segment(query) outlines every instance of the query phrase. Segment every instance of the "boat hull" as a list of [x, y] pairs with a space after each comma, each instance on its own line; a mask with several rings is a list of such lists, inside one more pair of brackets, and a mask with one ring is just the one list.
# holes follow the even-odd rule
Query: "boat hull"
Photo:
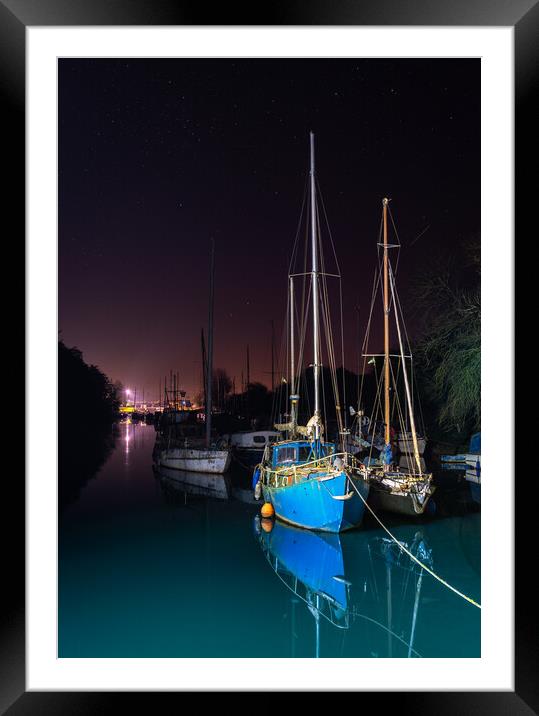
[[431, 492], [421, 504], [416, 501], [410, 493], [404, 494], [400, 494], [388, 491], [371, 485], [369, 503], [373, 509], [399, 514], [416, 517], [424, 513], [433, 491], [431, 487]]
[[[279, 487], [262, 485], [264, 500], [272, 504], [277, 518], [295, 526], [307, 529], [331, 532], [341, 532], [359, 526], [364, 516], [365, 504], [354, 488], [348, 483], [351, 480], [366, 502], [369, 492], [369, 482], [360, 477], [350, 476], [343, 470], [334, 474], [324, 474], [290, 485]], [[351, 495], [346, 499], [339, 499], [347, 495]]]
[[188, 448], [171, 448], [160, 451], [158, 461], [158, 465], [167, 469], [206, 473], [221, 474], [225, 473], [229, 469], [231, 458], [231, 454], [229, 450], [212, 450]]

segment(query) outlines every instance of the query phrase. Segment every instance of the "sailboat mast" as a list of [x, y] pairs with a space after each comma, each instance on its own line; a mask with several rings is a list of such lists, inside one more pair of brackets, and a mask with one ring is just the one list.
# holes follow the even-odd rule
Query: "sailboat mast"
[[207, 364], [205, 343], [204, 336], [204, 331], [202, 327], [201, 332], [201, 346], [202, 368], [202, 380], [204, 403], [205, 407], [207, 403]]
[[295, 389], [295, 354], [294, 321], [294, 290], [293, 277], [289, 276], [289, 288], [290, 316], [289, 321], [290, 319], [290, 393], [294, 395]]
[[214, 238], [211, 239], [210, 260], [210, 284], [209, 307], [208, 347], [207, 363], [206, 380], [207, 380], [205, 413], [206, 421], [206, 447], [210, 447], [211, 437], [211, 420], [212, 398], [212, 368], [213, 346], [213, 316], [214, 282]]
[[385, 432], [385, 444], [390, 444], [390, 398], [389, 394], [390, 388], [389, 340], [389, 278], [388, 255], [387, 213], [388, 199], [384, 197], [383, 202], [383, 245], [384, 249], [383, 260], [384, 284], [384, 352], [385, 356], [384, 365], [384, 398]]
[[311, 234], [312, 256], [312, 287], [313, 309], [313, 357], [314, 361], [313, 365], [314, 389], [314, 415], [316, 419], [315, 428], [315, 440], [319, 442], [320, 436], [320, 423], [318, 419], [320, 416], [320, 397], [319, 374], [320, 370], [319, 349], [319, 298], [318, 283], [319, 279], [318, 264], [318, 260], [316, 202], [315, 169], [314, 132], [310, 131], [310, 182], [311, 204]]

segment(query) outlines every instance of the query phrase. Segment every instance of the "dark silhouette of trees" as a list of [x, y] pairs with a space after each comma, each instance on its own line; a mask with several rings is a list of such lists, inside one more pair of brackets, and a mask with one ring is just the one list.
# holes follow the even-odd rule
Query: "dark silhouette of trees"
[[96, 366], [85, 364], [81, 352], [76, 348], [69, 348], [60, 340], [58, 347], [58, 383], [59, 387], [58, 402], [59, 466], [59, 504], [61, 509], [77, 498], [80, 488], [96, 473], [107, 457], [114, 444], [114, 434], [113, 423], [118, 418], [119, 398], [116, 388], [107, 377]]
[[469, 434], [480, 429], [481, 369], [481, 345], [480, 240], [473, 236], [455, 246], [451, 253], [443, 253], [430, 258], [421, 269], [414, 285], [413, 300], [415, 311], [420, 321], [420, 337], [414, 346], [415, 366], [427, 420], [440, 429], [466, 440]]

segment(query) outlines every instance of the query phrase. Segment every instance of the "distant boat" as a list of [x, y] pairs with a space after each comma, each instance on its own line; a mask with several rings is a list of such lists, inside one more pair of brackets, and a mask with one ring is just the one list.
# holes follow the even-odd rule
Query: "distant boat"
[[[403, 320], [400, 302], [396, 291], [394, 271], [389, 259], [389, 249], [399, 247], [398, 243], [388, 243], [388, 209], [389, 199], [383, 198], [382, 221], [381, 232], [383, 237], [378, 244], [382, 251], [380, 266], [376, 276], [370, 315], [373, 311], [378, 286], [382, 297], [384, 322], [384, 354], [364, 354], [364, 358], [376, 366], [376, 357], [384, 359], [378, 382], [377, 401], [373, 409], [372, 428], [371, 448], [364, 462], [371, 482], [370, 500], [373, 507], [396, 513], [415, 516], [423, 513], [435, 489], [432, 483], [432, 474], [425, 470], [425, 463], [421, 456], [425, 449], [426, 439], [417, 432], [412, 397], [412, 387], [411, 354], [409, 344], [405, 355]], [[378, 415], [382, 410], [384, 438], [378, 457], [373, 459], [372, 447], [377, 447], [375, 429]], [[390, 313], [394, 318], [399, 349], [398, 355], [390, 355]], [[404, 400], [399, 395], [399, 379], [401, 375], [404, 386]], [[370, 318], [364, 344], [367, 350], [371, 322]], [[403, 455], [397, 463], [396, 454], [397, 444]], [[391, 421], [398, 423], [400, 429], [395, 432]]]
[[464, 473], [464, 476], [470, 487], [472, 498], [475, 502], [480, 503], [481, 499], [481, 433], [477, 432], [471, 436], [469, 446], [469, 452], [454, 455], [446, 454], [440, 456], [441, 463], [444, 470], [458, 470]]
[[274, 430], [256, 430], [252, 431], [242, 431], [230, 434], [223, 435], [223, 437], [228, 443], [232, 450], [233, 455], [240, 465], [251, 468], [258, 464], [263, 458], [266, 447], [281, 439], [282, 435]]
[[202, 426], [195, 424], [188, 425], [187, 421], [192, 412], [179, 409], [175, 403], [164, 411], [160, 421], [154, 454], [154, 459], [159, 467], [175, 470], [221, 474], [229, 469], [231, 458], [231, 452], [225, 440], [212, 435], [211, 421], [212, 415], [212, 357], [213, 335], [213, 297], [214, 275], [214, 245], [212, 240], [210, 270], [209, 338], [206, 372], [206, 414], [204, 434]]
[[[324, 441], [320, 373], [322, 365], [320, 324], [324, 325], [327, 350], [333, 379], [334, 404], [341, 435], [343, 434], [342, 416], [337, 386], [329, 311], [326, 274], [320, 253], [315, 169], [314, 134], [310, 133], [310, 207], [311, 271], [294, 274], [291, 266], [289, 277], [290, 378], [289, 382], [290, 420], [286, 423], [274, 425], [276, 429], [288, 435], [288, 439], [279, 441], [270, 447], [254, 474], [255, 495], [262, 492], [265, 502], [271, 503], [277, 518], [299, 527], [315, 530], [338, 532], [358, 526], [362, 521], [369, 489], [369, 480], [354, 464], [352, 456], [337, 447], [335, 443]], [[294, 279], [302, 275], [312, 306], [312, 330], [314, 394], [314, 413], [305, 427], [297, 424], [297, 414], [299, 379], [296, 362]], [[299, 355], [303, 355], [308, 309], [307, 304], [300, 320]]]
[[470, 441], [469, 452], [465, 454], [466, 466], [465, 478], [470, 486], [470, 490], [473, 500], [479, 504], [481, 501], [481, 432], [472, 435]]

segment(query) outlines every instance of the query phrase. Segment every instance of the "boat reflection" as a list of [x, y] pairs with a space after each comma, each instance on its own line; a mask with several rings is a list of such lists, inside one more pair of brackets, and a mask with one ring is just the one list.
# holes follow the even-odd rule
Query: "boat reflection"
[[[405, 554], [391, 539], [358, 532], [342, 535], [308, 531], [256, 516], [254, 528], [266, 559], [279, 578], [298, 599], [304, 602], [315, 620], [315, 656], [320, 657], [320, 619], [329, 622], [335, 630], [353, 630], [355, 635], [374, 648], [372, 656], [403, 657], [421, 657], [414, 647], [420, 608], [424, 569]], [[404, 526], [397, 536], [404, 546], [426, 566], [432, 567], [432, 551], [428, 546], [421, 531]]]
[[171, 497], [176, 498], [180, 495], [185, 498], [188, 495], [207, 497], [220, 500], [227, 500], [230, 496], [230, 483], [227, 475], [185, 471], [167, 468], [162, 466], [155, 469], [155, 473], [159, 477], [163, 491]]

